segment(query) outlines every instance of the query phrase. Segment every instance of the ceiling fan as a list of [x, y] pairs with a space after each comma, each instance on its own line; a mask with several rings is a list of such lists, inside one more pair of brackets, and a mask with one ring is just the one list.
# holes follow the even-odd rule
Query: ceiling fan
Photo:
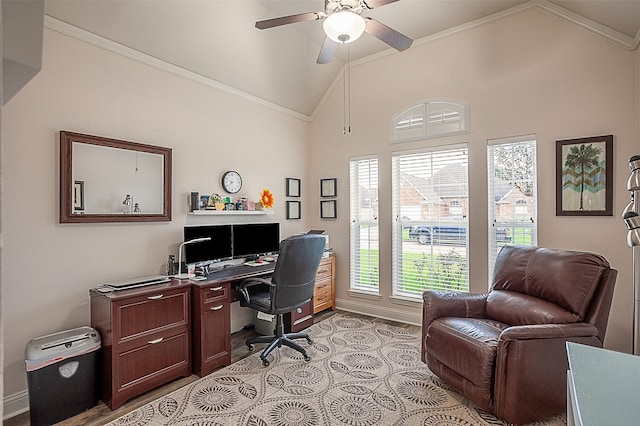
[[372, 18], [360, 16], [364, 12], [399, 0], [325, 0], [324, 11], [304, 13], [264, 20], [256, 22], [255, 27], [261, 30], [278, 26], [305, 21], [324, 19], [323, 26], [326, 37], [316, 62], [322, 64], [331, 62], [338, 45], [352, 42], [361, 36], [365, 31], [399, 51], [403, 51], [409, 48], [414, 40]]

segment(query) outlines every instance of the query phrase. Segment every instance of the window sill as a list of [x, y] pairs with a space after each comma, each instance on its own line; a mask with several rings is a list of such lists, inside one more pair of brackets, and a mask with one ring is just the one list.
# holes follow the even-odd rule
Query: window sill
[[419, 299], [406, 296], [390, 296], [389, 300], [390, 300], [391, 303], [401, 305], [414, 307], [418, 305], [422, 305], [423, 302], [421, 296]]
[[378, 293], [359, 291], [361, 290], [355, 290], [351, 289], [347, 291], [349, 295], [356, 298], [360, 298], [379, 301], [381, 300], [381, 295]]

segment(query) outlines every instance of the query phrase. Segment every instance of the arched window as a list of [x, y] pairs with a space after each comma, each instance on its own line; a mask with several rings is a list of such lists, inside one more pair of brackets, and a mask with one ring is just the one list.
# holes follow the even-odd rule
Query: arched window
[[409, 107], [391, 118], [391, 144], [445, 136], [469, 132], [469, 103], [448, 99], [431, 99]]

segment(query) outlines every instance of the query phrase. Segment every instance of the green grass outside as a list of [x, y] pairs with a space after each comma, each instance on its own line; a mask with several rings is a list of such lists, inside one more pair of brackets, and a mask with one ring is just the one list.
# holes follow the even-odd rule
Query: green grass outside
[[[426, 289], [468, 291], [468, 284], [467, 279], [468, 273], [463, 257], [452, 252], [436, 255], [421, 253], [402, 253], [402, 292], [419, 295]], [[370, 287], [374, 289], [378, 287], [379, 265], [379, 250], [361, 250], [360, 283], [363, 287]], [[525, 245], [531, 245], [532, 239], [528, 229], [515, 229], [511, 228], [512, 242], [498, 242], [499, 247], [510, 244]], [[409, 237], [409, 229], [405, 227], [402, 231], [402, 241], [412, 241]]]

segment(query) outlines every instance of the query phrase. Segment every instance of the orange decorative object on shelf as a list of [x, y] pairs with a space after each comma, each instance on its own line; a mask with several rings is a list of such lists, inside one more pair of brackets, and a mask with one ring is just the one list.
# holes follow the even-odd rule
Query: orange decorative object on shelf
[[274, 204], [274, 197], [270, 190], [264, 188], [260, 194], [260, 201], [264, 208], [272, 208]]

